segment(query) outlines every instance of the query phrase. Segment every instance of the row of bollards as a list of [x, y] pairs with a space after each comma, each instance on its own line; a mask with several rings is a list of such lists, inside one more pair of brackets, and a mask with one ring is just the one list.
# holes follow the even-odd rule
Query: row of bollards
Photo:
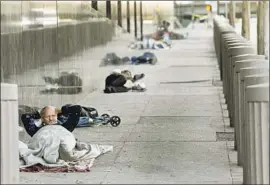
[[269, 62], [264, 55], [257, 55], [255, 49], [250, 42], [235, 32], [234, 28], [228, 24], [228, 21], [223, 17], [216, 16], [214, 20], [214, 42], [223, 85], [223, 91], [226, 102], [228, 106], [230, 125], [235, 128], [235, 142], [234, 146], [237, 151], [237, 164], [243, 167], [243, 184], [269, 184], [269, 98]]

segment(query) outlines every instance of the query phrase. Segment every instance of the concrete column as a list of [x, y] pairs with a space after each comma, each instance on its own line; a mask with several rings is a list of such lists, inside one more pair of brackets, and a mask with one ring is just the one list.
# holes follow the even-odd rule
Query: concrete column
[[130, 33], [130, 5], [129, 1], [127, 1], [127, 5], [126, 9], [127, 13], [127, 32]]
[[107, 18], [111, 19], [111, 2], [112, 1], [108, 0], [106, 2], [106, 16]]
[[[264, 1], [260, 1], [258, 2], [257, 13], [257, 53], [260, 55], [264, 55], [265, 49], [264, 32], [264, 24], [265, 24], [264, 20], [265, 14], [265, 8], [266, 2]], [[269, 20], [268, 21], [269, 23]]]
[[248, 40], [250, 40], [250, 2], [248, 1], [242, 1], [242, 30], [241, 35]]
[[225, 2], [225, 17], [228, 18], [228, 4], [229, 3]]
[[234, 1], [230, 1], [229, 8], [229, 22], [231, 26], [235, 27], [235, 2]]
[[96, 0], [92, 0], [91, 5], [93, 9], [98, 10], [98, 1]]
[[117, 14], [118, 22], [118, 26], [122, 27], [122, 10], [121, 1], [119, 0], [117, 2]]
[[220, 15], [220, 1], [217, 1], [217, 15]]
[[134, 34], [136, 40], [137, 38], [137, 8], [136, 1], [134, 1]]
[[140, 1], [140, 27], [141, 41], [143, 40], [143, 14], [142, 5], [142, 1]]
[[263, 15], [265, 15], [264, 20], [264, 35], [265, 55], [268, 60], [269, 58], [269, 1], [265, 1], [266, 5], [265, 6], [265, 12], [264, 10], [265, 14]]

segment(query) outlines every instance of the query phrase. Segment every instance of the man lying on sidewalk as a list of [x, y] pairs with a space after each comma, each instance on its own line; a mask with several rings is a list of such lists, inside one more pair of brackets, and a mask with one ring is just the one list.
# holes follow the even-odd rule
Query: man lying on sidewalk
[[167, 38], [166, 38], [162, 40], [155, 40], [152, 38], [146, 37], [146, 35], [143, 39], [143, 41], [136, 41], [131, 43], [128, 47], [128, 48], [133, 49], [137, 49], [141, 50], [146, 49], [156, 49], [154, 50], [161, 49], [170, 49], [171, 45]]
[[[55, 124], [62, 125], [70, 131], [74, 130], [69, 128], [73, 125], [77, 128], [80, 127], [88, 127], [98, 125], [107, 125], [109, 122], [113, 126], [118, 126], [121, 121], [120, 117], [115, 115], [111, 116], [107, 113], [100, 115], [96, 109], [92, 107], [81, 106], [81, 111], [74, 110], [78, 105], [66, 104], [60, 109], [51, 106], [47, 106], [45, 113], [42, 113], [44, 108], [39, 112], [39, 108], [35, 107], [31, 107], [23, 105], [19, 105], [19, 113], [21, 118], [21, 122], [25, 127], [26, 130], [29, 135], [34, 134], [31, 130], [39, 130], [43, 126], [48, 125], [48, 124], [45, 118], [42, 119], [40, 115], [45, 114], [52, 109], [56, 109], [56, 113], [55, 117], [49, 118], [53, 120], [52, 122], [57, 123]], [[75, 115], [79, 117], [80, 120], [70, 119], [74, 117], [73, 114], [74, 111], [79, 113]]]
[[131, 72], [127, 70], [125, 70], [115, 69], [110, 75], [106, 77], [104, 93], [114, 93], [127, 92], [131, 90], [138, 91], [145, 91], [146, 89], [145, 84], [136, 82], [137, 81], [141, 79], [145, 76], [142, 72], [142, 74], [137, 74], [133, 76]]
[[[39, 171], [44, 172], [89, 172], [96, 157], [113, 150], [113, 146], [109, 145], [105, 145], [91, 144], [78, 141], [72, 133], [76, 126], [77, 126], [82, 108], [78, 104], [73, 106], [64, 106], [59, 110], [52, 106], [47, 106], [42, 109], [40, 115], [38, 112], [35, 114], [25, 114], [21, 116], [27, 132], [31, 137], [27, 144], [19, 141], [19, 149], [20, 171], [29, 172], [35, 172]], [[68, 120], [61, 125], [57, 119], [57, 115], [58, 111], [68, 116]], [[41, 126], [36, 126], [34, 120], [39, 118], [43, 121]]]
[[155, 65], [157, 62], [158, 61], [156, 56], [154, 53], [150, 52], [144, 52], [142, 55], [138, 56], [134, 56], [130, 58], [131, 57], [126, 56], [122, 58], [118, 57], [115, 53], [110, 53], [106, 54], [106, 55], [103, 59], [100, 65], [100, 66], [113, 65], [122, 65], [131, 64], [135, 65], [142, 64], [148, 64]]
[[135, 56], [131, 57], [132, 64], [138, 65], [141, 64], [151, 64], [153, 65], [157, 63], [157, 58], [155, 54], [150, 52], [144, 52], [143, 55], [142, 55], [138, 57]]
[[[32, 137], [38, 130], [47, 125], [61, 125], [69, 131], [72, 132], [78, 124], [82, 110], [82, 107], [79, 105], [74, 105], [72, 106], [64, 106], [63, 105], [61, 109], [58, 109], [52, 106], [47, 106], [41, 109], [40, 114], [39, 112], [22, 114], [21, 119], [24, 125], [24, 127], [27, 133]], [[68, 118], [64, 123], [62, 123], [57, 119], [59, 113], [60, 113], [69, 117]], [[36, 119], [41, 119], [40, 125], [37, 125]]]

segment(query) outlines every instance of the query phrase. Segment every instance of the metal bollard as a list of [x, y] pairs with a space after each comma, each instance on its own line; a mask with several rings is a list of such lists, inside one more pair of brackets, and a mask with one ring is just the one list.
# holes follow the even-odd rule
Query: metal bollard
[[230, 38], [235, 39], [240, 39], [245, 40], [243, 37], [235, 32], [226, 32], [228, 33], [224, 33], [222, 36], [223, 40]]
[[233, 39], [231, 35], [230, 37], [226, 38], [223, 38], [222, 43], [221, 51], [222, 55], [222, 60], [225, 66], [225, 63], [227, 59], [228, 55], [227, 56], [228, 44], [236, 43], [240, 43], [239, 44], [244, 42], [244, 40], [237, 38], [239, 39], [234, 38]]
[[251, 45], [250, 42], [242, 38], [237, 38], [230, 36], [232, 37], [227, 37], [223, 38], [224, 42], [224, 45], [235, 43], [246, 43]]
[[245, 38], [240, 35], [236, 33], [227, 33], [229, 34], [224, 34], [223, 36], [223, 40], [232, 40], [230, 39], [238, 40], [242, 40], [248, 42], [249, 42], [249, 41], [245, 39]]
[[242, 107], [241, 112], [242, 130], [242, 141], [243, 161], [243, 184], [251, 184], [247, 182], [250, 182], [250, 171], [249, 169], [250, 163], [248, 159], [250, 159], [250, 152], [248, 151], [250, 143], [248, 139], [249, 133], [248, 126], [246, 118], [249, 115], [246, 115], [247, 111], [247, 102], [245, 101], [246, 97], [246, 87], [252, 85], [269, 82], [269, 72], [265, 73], [267, 74], [251, 75], [245, 76], [243, 79], [243, 72], [241, 75], [241, 85], [240, 89], [241, 97], [240, 95], [241, 107]]
[[[227, 56], [225, 53], [225, 57], [228, 57], [224, 60], [228, 61], [229, 49], [229, 48], [241, 46], [250, 46], [248, 47], [252, 48], [252, 45], [249, 43], [245, 41], [241, 40], [229, 40], [225, 43], [224, 44], [224, 52], [228, 53], [227, 54]], [[229, 65], [228, 62], [227, 65]]]
[[[243, 54], [245, 55], [241, 55], [233, 56], [231, 59], [231, 69], [230, 73], [231, 78], [230, 85], [230, 97], [232, 98], [231, 103], [232, 101], [232, 108], [234, 107], [233, 102], [234, 104], [234, 96], [232, 88], [233, 89], [234, 89], [233, 85], [234, 81], [235, 67], [235, 63], [238, 61], [246, 60], [250, 59], [263, 60], [265, 59], [265, 56], [263, 55], [247, 54]], [[234, 123], [234, 119], [230, 120], [232, 121], [231, 126], [235, 125]], [[232, 116], [233, 118], [233, 114], [232, 112]]]
[[249, 86], [246, 89], [246, 100], [248, 104], [247, 111], [247, 115], [248, 125], [250, 133], [249, 137], [250, 145], [248, 146], [250, 154], [250, 158], [247, 160], [250, 160], [250, 181], [247, 183], [256, 184], [269, 184], [269, 83], [264, 83], [266, 84], [261, 84]]
[[221, 75], [221, 80], [222, 78], [222, 70], [223, 60], [223, 56], [221, 55], [225, 54], [224, 51], [224, 44], [225, 40], [224, 37], [230, 36], [231, 37], [235, 37], [235, 35], [237, 35], [235, 31], [233, 30], [228, 30], [226, 29], [220, 32], [222, 33], [219, 36], [219, 41], [218, 48], [219, 56], [218, 54], [219, 58], [220, 69]]
[[[232, 112], [235, 112], [236, 108], [235, 102], [239, 102], [240, 83], [240, 70], [241, 68], [254, 67], [258, 67], [269, 68], [269, 64], [267, 60], [260, 60], [252, 59], [254, 60], [249, 59], [251, 60], [247, 60], [239, 61], [235, 62], [234, 75], [233, 80], [234, 78], [233, 85], [233, 90], [232, 94], [234, 95], [233, 108]], [[234, 115], [234, 119], [235, 133], [234, 131], [235, 136], [235, 140], [234, 147], [235, 145], [235, 150], [238, 150], [239, 138], [239, 125], [237, 121], [238, 121], [238, 115]]]
[[[226, 72], [228, 61], [229, 54], [228, 52], [228, 48], [229, 48], [226, 43], [226, 41], [223, 42], [222, 52], [221, 50], [222, 54], [222, 65], [221, 72], [223, 83], [223, 90], [225, 97], [227, 96], [226, 89], [227, 76], [225, 75], [227, 75]], [[240, 46], [241, 44], [242, 46], [243, 41], [238, 41], [240, 42], [236, 41], [234, 42], [236, 43], [238, 42]], [[226, 101], [228, 101], [227, 98]]]
[[19, 161], [18, 146], [19, 141], [18, 118], [18, 89], [16, 84], [12, 84], [1, 83], [1, 184], [19, 184]]
[[[222, 79], [221, 77], [222, 81], [224, 79], [226, 74], [224, 74], [224, 68], [225, 68], [228, 56], [228, 49], [229, 47], [238, 46], [238, 45], [240, 46], [244, 44], [244, 43], [248, 43], [245, 40], [241, 39], [234, 39], [230, 37], [228, 39], [224, 39], [222, 43], [223, 46], [221, 48], [221, 54], [222, 66], [220, 67], [221, 71], [221, 75]], [[225, 92], [224, 93], [225, 95]]]
[[252, 46], [252, 44], [251, 43], [239, 40], [231, 40], [227, 41], [225, 46], [227, 49], [231, 47], [240, 46]]
[[[228, 48], [228, 56], [224, 70], [225, 77], [224, 80], [224, 91], [227, 98], [228, 108], [229, 112], [229, 116], [230, 120], [234, 120], [233, 119], [232, 103], [232, 99], [230, 95], [232, 94], [229, 92], [233, 90], [230, 88], [231, 78], [232, 74], [231, 73], [232, 64], [231, 63], [231, 58], [235, 56], [246, 54], [255, 54], [256, 52], [254, 48], [249, 46], [235, 46], [237, 47], [232, 47]], [[230, 126], [234, 126], [232, 121], [230, 122]]]
[[223, 61], [224, 56], [222, 55], [226, 54], [224, 51], [224, 43], [225, 41], [223, 37], [224, 37], [224, 35], [226, 35], [227, 34], [221, 35], [219, 39], [220, 39], [218, 49], [219, 54], [218, 56], [219, 60], [219, 64], [221, 75], [220, 74], [222, 80], [223, 75], [222, 74], [222, 67], [223, 63], [224, 59]]
[[[231, 82], [230, 78], [232, 74], [231, 73], [232, 65], [231, 60], [228, 60], [227, 58], [227, 76], [226, 81], [228, 85], [227, 88], [228, 101], [230, 101], [229, 99], [231, 98], [230, 91], [231, 93], [231, 85], [229, 84], [231, 84], [230, 80]], [[240, 41], [242, 42], [234, 43], [227, 43], [226, 48], [227, 54], [229, 54], [229, 49], [233, 47], [245, 46], [249, 46], [251, 49], [252, 47], [253, 46], [245, 42]], [[230, 108], [231, 104], [228, 102], [228, 106], [230, 110]], [[253, 51], [252, 53], [254, 54]], [[238, 56], [237, 54], [236, 56]]]
[[[236, 133], [237, 138], [236, 142], [237, 148], [237, 159], [238, 165], [242, 166], [243, 164], [243, 139], [242, 141], [243, 135], [243, 121], [241, 116], [243, 113], [243, 104], [241, 101], [241, 96], [245, 96], [244, 95], [245, 92], [243, 91], [244, 81], [245, 76], [259, 74], [265, 73], [269, 73], [269, 68], [265, 67], [249, 67], [245, 68], [241, 68], [240, 71], [240, 78], [239, 85], [240, 86], [236, 87], [236, 92], [238, 90], [235, 95], [235, 99], [234, 104], [235, 105], [234, 110], [235, 111], [234, 114], [235, 115], [234, 120], [238, 128], [238, 133]], [[256, 85], [254, 84], [249, 84], [252, 85]], [[268, 81], [264, 81], [262, 82], [266, 82]]]

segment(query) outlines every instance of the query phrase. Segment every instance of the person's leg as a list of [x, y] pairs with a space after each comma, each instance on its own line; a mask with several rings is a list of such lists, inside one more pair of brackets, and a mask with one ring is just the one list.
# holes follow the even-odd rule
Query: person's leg
[[114, 92], [116, 93], [127, 92], [132, 89], [124, 86], [121, 87], [114, 87]]
[[77, 125], [77, 127], [81, 127], [90, 126], [90, 123], [93, 122], [93, 119], [92, 119], [88, 117], [80, 117], [79, 121]]
[[107, 86], [106, 88], [105, 86], [104, 93], [113, 93], [113, 90], [111, 86]]
[[127, 92], [132, 89], [124, 86], [120, 87], [113, 87], [109, 86], [111, 87], [107, 87], [104, 89], [104, 93], [116, 93]]

